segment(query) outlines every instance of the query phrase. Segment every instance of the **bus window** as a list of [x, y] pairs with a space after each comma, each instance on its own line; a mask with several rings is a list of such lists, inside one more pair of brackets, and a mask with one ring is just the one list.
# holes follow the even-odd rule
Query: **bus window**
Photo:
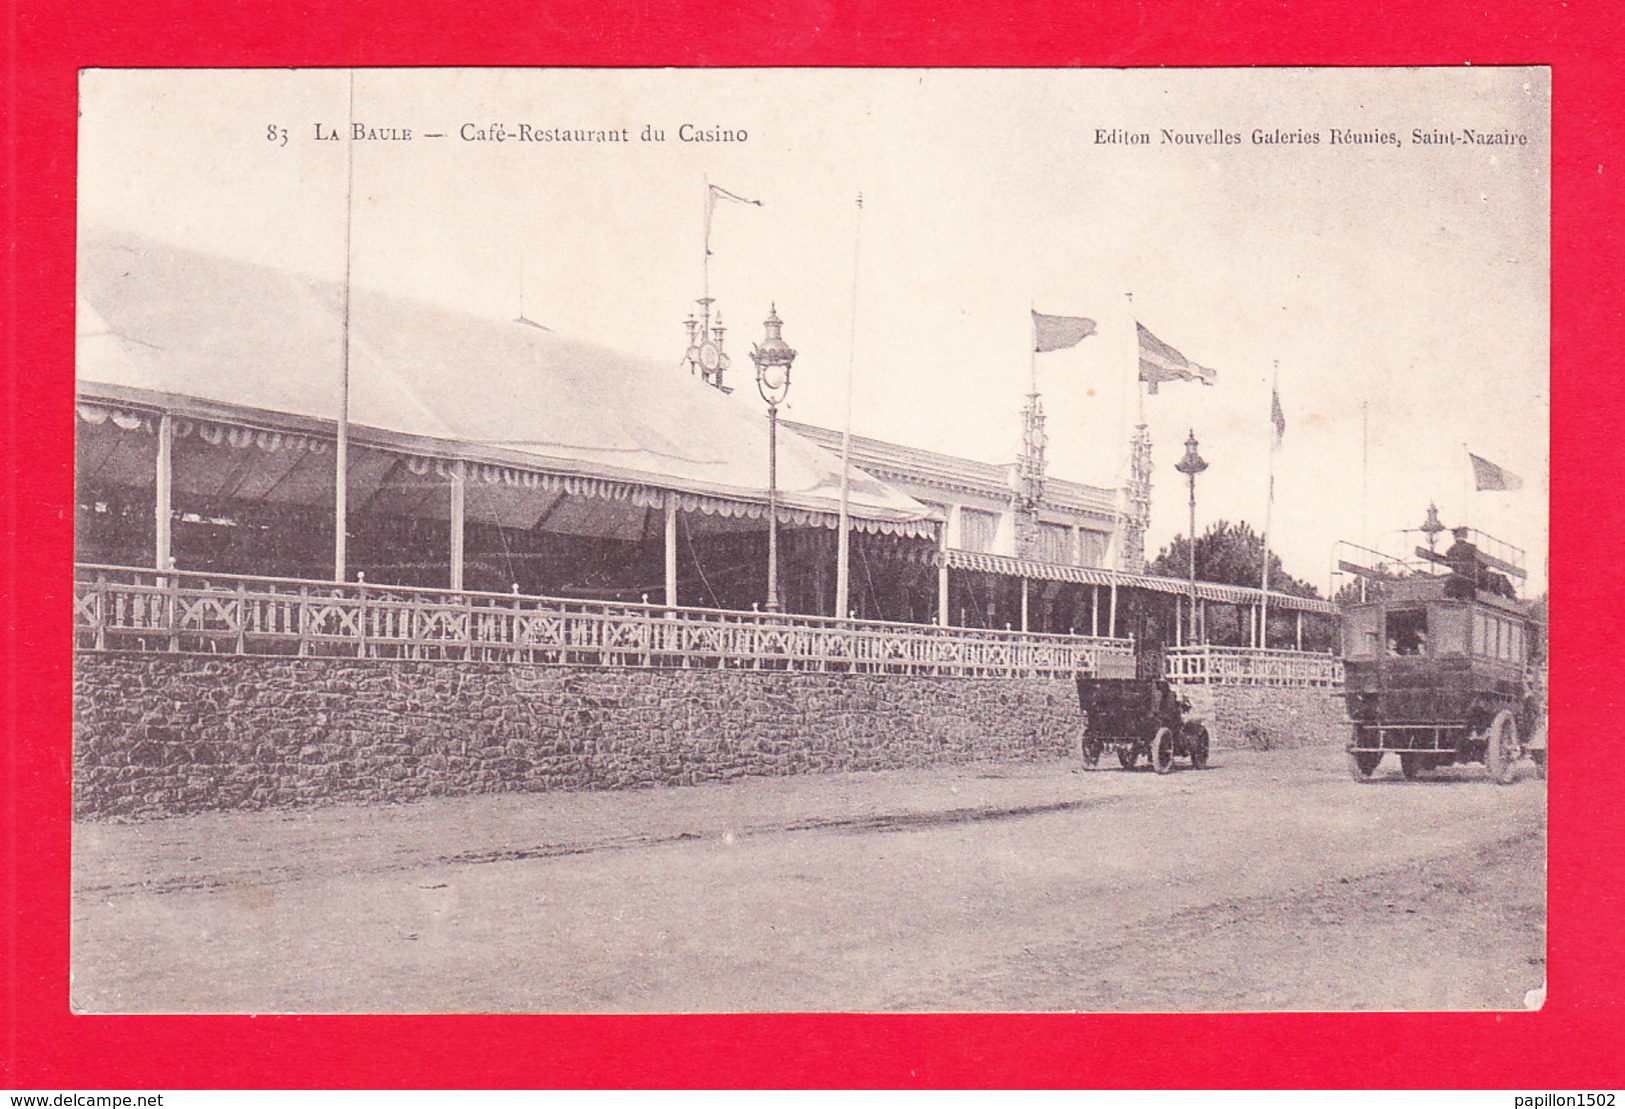
[[1427, 621], [1425, 610], [1394, 610], [1387, 613], [1386, 630], [1387, 653], [1391, 655], [1402, 656], [1418, 656], [1426, 653]]
[[1488, 614], [1481, 610], [1473, 610], [1474, 638], [1474, 654], [1481, 656], [1486, 656], [1490, 655], [1489, 640], [1489, 619]]
[[1430, 608], [1428, 615], [1429, 626], [1428, 630], [1435, 656], [1464, 654], [1468, 651], [1470, 628], [1469, 611], [1463, 607], [1451, 605], [1437, 605]]

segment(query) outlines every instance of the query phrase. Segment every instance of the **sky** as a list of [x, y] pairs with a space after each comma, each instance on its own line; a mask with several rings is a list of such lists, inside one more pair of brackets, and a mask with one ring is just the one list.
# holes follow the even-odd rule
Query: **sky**
[[[1217, 385], [1169, 384], [1142, 402], [1155, 462], [1150, 554], [1188, 528], [1186, 481], [1173, 469], [1192, 430], [1210, 467], [1197, 481], [1197, 530], [1223, 518], [1263, 528], [1272, 469], [1271, 544], [1291, 573], [1325, 590], [1339, 539], [1404, 553], [1431, 501], [1449, 524], [1469, 523], [1526, 549], [1532, 593], [1544, 589], [1547, 544], [1550, 80], [1543, 68], [1409, 70], [410, 70], [86, 71], [81, 80], [80, 222], [338, 281], [349, 264], [353, 282], [496, 319], [527, 318], [564, 333], [681, 367], [685, 319], [701, 292], [706, 181], [762, 204], [720, 203], [713, 218], [709, 286], [729, 330], [733, 385], [752, 390], [748, 350], [772, 304], [797, 355], [786, 416], [839, 429], [852, 379], [853, 432], [988, 461], [1013, 461], [1034, 374], [1049, 417], [1051, 475], [1111, 487], [1125, 480], [1128, 439], [1140, 413], [1134, 321], [1217, 374]], [[1030, 310], [1094, 318], [1099, 332], [1070, 350], [1032, 355]], [[1518, 492], [1473, 492], [1467, 480], [1467, 449], [1522, 477]], [[521, 129], [625, 129], [631, 142], [568, 143], [520, 140]], [[412, 138], [319, 141], [351, 123]], [[1271, 455], [1271, 382], [1278, 389], [1288, 429]], [[1255, 133], [1314, 132], [1319, 144], [1255, 142]], [[682, 142], [689, 132], [744, 132], [743, 142]], [[1526, 141], [1485, 145], [1462, 141], [1465, 129]], [[1398, 141], [1333, 143], [1333, 130]], [[1146, 134], [1147, 144], [1098, 141], [1116, 131]], [[1169, 136], [1235, 136], [1238, 142], [1164, 141]], [[1418, 143], [1415, 131], [1457, 136], [1456, 143]]]

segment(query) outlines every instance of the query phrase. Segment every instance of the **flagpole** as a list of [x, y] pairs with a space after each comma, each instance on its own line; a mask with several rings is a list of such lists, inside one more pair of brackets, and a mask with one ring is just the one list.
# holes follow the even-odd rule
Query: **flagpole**
[[1030, 310], [1029, 314], [1031, 335], [1029, 344], [1030, 392], [1033, 396], [1037, 394], [1036, 363], [1037, 337], [1036, 308], [1034, 303], [1030, 301]]
[[855, 366], [863, 200], [861, 190], [856, 197], [857, 212], [854, 236], [854, 260], [851, 293], [851, 317], [849, 340], [849, 356], [846, 389], [846, 406], [841, 449], [842, 471], [840, 489], [835, 617], [845, 620], [849, 613], [850, 509], [851, 444]]
[[1463, 496], [1462, 527], [1470, 527], [1471, 504], [1470, 481], [1470, 474], [1472, 470], [1470, 452], [1467, 444], [1463, 441], [1462, 448], [1463, 475], [1462, 480]]
[[1267, 462], [1267, 495], [1263, 534], [1263, 562], [1261, 592], [1259, 646], [1267, 650], [1267, 640], [1270, 570], [1270, 538], [1273, 501], [1273, 463], [1277, 442], [1277, 425], [1275, 421], [1275, 408], [1278, 401], [1278, 360], [1275, 360], [1272, 384], [1270, 422], [1271, 426]]
[[1361, 521], [1360, 542], [1362, 546], [1369, 546], [1368, 519], [1368, 485], [1369, 435], [1368, 400], [1362, 400], [1362, 454], [1361, 477], [1362, 481], [1361, 496]]
[[341, 354], [340, 399], [335, 448], [335, 501], [334, 580], [340, 583], [346, 581], [347, 559], [348, 491], [348, 445], [349, 435], [351, 270], [353, 210], [353, 160], [354, 142], [348, 131], [354, 117], [354, 72], [349, 70], [348, 109], [345, 140], [346, 150], [346, 198], [344, 232], [344, 275], [341, 306]]
[[[1149, 480], [1150, 439], [1145, 412], [1146, 384], [1141, 373], [1140, 360], [1139, 325], [1132, 309], [1133, 291], [1125, 291], [1125, 298], [1130, 306], [1129, 317], [1136, 334], [1136, 350], [1134, 363], [1134, 378], [1137, 406], [1137, 418], [1135, 431], [1131, 436], [1129, 485], [1137, 493], [1140, 489], [1142, 476]], [[1138, 551], [1134, 553], [1132, 569], [1136, 572], [1145, 572], [1145, 540], [1149, 523], [1149, 500], [1146, 514], [1142, 517], [1138, 500], [1131, 494], [1130, 510], [1134, 517], [1133, 527], [1138, 537]], [[1145, 494], [1149, 497], [1148, 486]]]

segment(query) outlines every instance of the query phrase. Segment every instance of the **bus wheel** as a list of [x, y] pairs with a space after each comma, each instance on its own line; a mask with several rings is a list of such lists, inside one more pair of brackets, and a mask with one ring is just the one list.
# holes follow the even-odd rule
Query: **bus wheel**
[[1515, 776], [1515, 764], [1521, 753], [1518, 737], [1516, 720], [1511, 710], [1503, 709], [1494, 718], [1489, 731], [1484, 758], [1485, 764], [1491, 778], [1499, 784], [1505, 785], [1513, 783]]
[[1431, 765], [1424, 767], [1423, 756], [1415, 753], [1401, 753], [1400, 760], [1402, 772], [1405, 778], [1411, 780], [1416, 779], [1421, 771], [1425, 768], [1431, 769]]
[[1363, 781], [1371, 778], [1382, 758], [1382, 751], [1351, 751], [1350, 756], [1350, 766], [1353, 777], [1357, 780]]

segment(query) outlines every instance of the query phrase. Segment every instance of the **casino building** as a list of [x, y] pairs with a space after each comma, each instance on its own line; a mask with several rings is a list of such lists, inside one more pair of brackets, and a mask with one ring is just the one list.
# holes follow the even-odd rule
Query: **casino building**
[[[81, 243], [77, 373], [76, 632], [81, 648], [582, 660], [587, 646], [563, 639], [590, 625], [607, 663], [732, 665], [770, 651], [782, 667], [896, 666], [979, 675], [1088, 672], [1148, 641], [1182, 649], [1187, 583], [1145, 574], [1125, 542], [1125, 492], [1046, 477], [1039, 502], [1022, 501], [1022, 459], [991, 464], [855, 435], [845, 498], [850, 525], [848, 613], [835, 611], [843, 469], [840, 433], [784, 420], [778, 425], [774, 479], [768, 482], [769, 425], [756, 392], [577, 341], [526, 320], [498, 322], [126, 236], [88, 234]], [[1321, 600], [1270, 595], [1269, 649], [1324, 649], [1335, 610]], [[1198, 582], [1197, 604], [1254, 612], [1262, 599], [1257, 589]], [[778, 611], [768, 611], [768, 550], [778, 545]]]

